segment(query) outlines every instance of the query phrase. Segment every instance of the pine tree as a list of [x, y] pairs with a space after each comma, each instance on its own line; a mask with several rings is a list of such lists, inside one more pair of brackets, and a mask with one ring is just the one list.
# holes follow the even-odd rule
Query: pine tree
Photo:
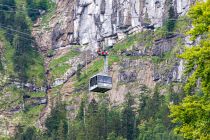
[[[82, 99], [81, 104], [80, 102], [80, 107], [78, 113], [76, 117], [76, 122], [75, 120], [76, 125], [77, 129], [76, 127], [77, 131], [76, 134], [72, 134], [77, 136], [74, 136], [78, 139], [85, 139], [83, 140], [87, 139], [87, 135], [86, 120], [86, 114], [85, 99]], [[74, 129], [73, 127], [72, 129]]]
[[127, 138], [127, 140], [134, 140], [135, 136], [135, 129], [137, 128], [134, 128], [135, 120], [135, 114], [133, 110], [134, 101], [133, 98], [130, 93], [128, 93], [126, 99], [127, 97], [125, 107], [123, 111], [122, 118], [123, 136]]
[[80, 75], [81, 77], [81, 72], [82, 68], [81, 64], [78, 64], [77, 66], [76, 77], [77, 75], [77, 80], [80, 81], [81, 79]]
[[40, 139], [40, 137], [38, 133], [39, 132], [37, 132], [35, 127], [28, 127], [23, 133], [23, 129], [22, 132], [18, 131], [14, 138], [16, 140], [35, 140]]
[[[1, 5], [0, 6], [0, 11], [1, 9], [0, 16], [0, 28], [1, 26], [9, 28], [13, 28], [15, 21], [16, 5], [15, 0], [0, 0], [0, 4], [3, 4]], [[14, 31], [13, 33], [11, 30], [3, 28], [6, 30], [6, 34], [5, 35], [9, 42], [12, 42], [13, 36]]]
[[58, 128], [57, 133], [57, 139], [60, 140], [65, 140], [65, 136], [64, 125], [63, 121], [61, 121]]
[[[27, 2], [26, 0], [28, 9], [27, 13], [28, 11], [28, 16], [30, 17], [32, 21], [36, 21], [41, 15], [41, 11], [44, 10], [45, 10], [45, 11], [49, 9], [49, 0], [27, 0]], [[37, 10], [35, 11], [30, 9], [39, 9], [39, 11]]]
[[77, 120], [82, 121], [84, 120], [84, 117], [85, 113], [84, 115], [85, 102], [83, 99], [80, 104], [80, 107], [78, 113], [76, 117]]
[[116, 134], [116, 136], [122, 136], [122, 126], [121, 128], [122, 124], [122, 121], [121, 112], [116, 109], [111, 109], [108, 113], [107, 123], [107, 127], [108, 133], [112, 133], [112, 132]]
[[[19, 79], [21, 79], [22, 82], [27, 82], [28, 78], [28, 74], [27, 74], [30, 67], [34, 62], [34, 60], [32, 56], [30, 54], [35, 50], [32, 48], [32, 44], [31, 40], [26, 39], [22, 37], [22, 34], [18, 33], [14, 36], [13, 43], [13, 45], [15, 49], [14, 58], [14, 69], [17, 74]], [[16, 24], [14, 27], [17, 30], [25, 33], [30, 35], [31, 34], [24, 14], [20, 13], [19, 12], [16, 16], [15, 20]]]
[[86, 129], [87, 139], [99, 139], [98, 121], [97, 115], [98, 111], [98, 104], [94, 98], [90, 103], [88, 107], [86, 121]]
[[49, 137], [50, 137], [57, 134], [56, 132], [58, 131], [62, 124], [64, 131], [63, 129], [62, 131], [64, 135], [65, 136], [66, 136], [68, 131], [68, 127], [67, 123], [66, 114], [65, 105], [61, 104], [59, 104], [54, 108], [53, 109], [50, 116], [47, 119], [45, 123], [47, 129], [47, 133]]
[[169, 11], [168, 9], [169, 17], [169, 18], [166, 23], [166, 28], [170, 35], [171, 33], [169, 32], [172, 32], [174, 30], [175, 24], [176, 23], [175, 20], [172, 20], [175, 18], [175, 14], [173, 6], [170, 6]]
[[48, 10], [49, 6], [49, 0], [41, 0], [39, 3], [39, 8], [43, 10]]
[[103, 140], [107, 139], [107, 132], [108, 132], [107, 128], [107, 124], [108, 120], [107, 121], [108, 117], [108, 108], [106, 103], [102, 102], [99, 106], [97, 115], [98, 121], [99, 136], [101, 140], [105, 139]]

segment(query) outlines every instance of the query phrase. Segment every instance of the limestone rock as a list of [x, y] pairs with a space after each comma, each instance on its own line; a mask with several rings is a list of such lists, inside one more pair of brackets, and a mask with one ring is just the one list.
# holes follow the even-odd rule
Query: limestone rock
[[116, 41], [121, 39], [125, 37], [128, 33], [138, 32], [142, 30], [142, 28], [152, 29], [162, 26], [163, 22], [168, 18], [169, 8], [172, 7], [173, 11], [177, 16], [186, 14], [191, 4], [195, 3], [195, 0], [132, 0], [127, 1], [123, 0], [115, 1], [117, 0], [66, 0], [58, 1], [56, 0], [57, 7], [55, 15], [51, 19], [49, 24], [50, 30], [48, 31], [43, 31], [42, 34], [36, 35], [39, 33], [35, 32], [34, 33], [37, 38], [38, 42], [43, 46], [50, 47], [48, 44], [51, 42], [51, 48], [56, 48], [63, 47], [74, 44], [88, 44], [89, 49], [93, 50], [100, 45], [99, 41], [104, 40], [106, 46], [112, 46]]

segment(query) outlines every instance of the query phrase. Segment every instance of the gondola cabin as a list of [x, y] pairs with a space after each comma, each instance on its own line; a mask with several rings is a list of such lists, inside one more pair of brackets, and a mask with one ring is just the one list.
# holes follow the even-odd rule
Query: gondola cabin
[[98, 74], [94, 76], [90, 79], [89, 87], [89, 91], [94, 92], [99, 92], [103, 93], [112, 89], [112, 77], [111, 77], [107, 75], [102, 74]]

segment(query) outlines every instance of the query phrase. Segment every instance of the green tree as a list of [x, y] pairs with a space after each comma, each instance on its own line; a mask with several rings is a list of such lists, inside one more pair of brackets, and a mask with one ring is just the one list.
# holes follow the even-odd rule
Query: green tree
[[0, 57], [0, 71], [2, 72], [4, 69], [1, 58], [1, 55]]
[[49, 6], [49, 0], [40, 0], [38, 7], [43, 10], [48, 10]]
[[[197, 37], [200, 37], [200, 41], [198, 45], [190, 48], [186, 48], [185, 52], [179, 57], [185, 59], [187, 63], [186, 68], [186, 72], [189, 76], [188, 81], [184, 89], [187, 95], [180, 104], [176, 105], [171, 105], [170, 108], [171, 113], [170, 116], [173, 120], [172, 122], [177, 123], [175, 130], [176, 133], [182, 134], [185, 138], [192, 139], [196, 139], [205, 140], [210, 139], [210, 123], [209, 119], [210, 113], [210, 65], [209, 61], [210, 57], [210, 7], [210, 0], [205, 1], [207, 2], [197, 2], [196, 5], [191, 8], [188, 14], [192, 21], [193, 28], [188, 32], [194, 42]], [[197, 83], [202, 83], [198, 86]]]
[[134, 139], [136, 134], [135, 135], [136, 130], [135, 125], [136, 118], [135, 117], [135, 112], [132, 110], [134, 110], [133, 106], [134, 104], [134, 100], [130, 93], [128, 93], [126, 99], [125, 107], [122, 113], [122, 124], [123, 134], [125, 138], [126, 136], [127, 140], [132, 140]]
[[[28, 78], [28, 71], [30, 67], [34, 62], [35, 61], [32, 56], [33, 55], [29, 55], [32, 54], [34, 50], [35, 51], [32, 46], [32, 41], [28, 39], [23, 38], [24, 35], [20, 33], [16, 33], [13, 40], [13, 45], [15, 49], [14, 58], [13, 56], [14, 62], [14, 67], [16, 73], [17, 73], [19, 80], [20, 78], [22, 82], [27, 82]], [[17, 13], [15, 19], [16, 25], [13, 27], [17, 30], [21, 32], [24, 32], [27, 36], [31, 34], [24, 14], [20, 13]]]
[[65, 134], [64, 125], [63, 121], [61, 121], [58, 128], [57, 133], [57, 139], [60, 140], [65, 140]]
[[84, 114], [85, 116], [84, 112], [85, 106], [85, 102], [83, 99], [80, 104], [80, 107], [77, 115], [76, 118], [77, 119], [80, 121], [83, 121], [84, 119]]
[[148, 121], [145, 121], [143, 122], [138, 126], [140, 133], [138, 137], [139, 140], [149, 140], [154, 139], [153, 134], [153, 128], [155, 124], [155, 120], [154, 122], [153, 118], [149, 118]]
[[111, 109], [108, 113], [107, 124], [108, 133], [113, 133], [111, 132], [115, 133], [115, 135], [119, 137], [123, 135], [122, 132], [122, 123], [121, 118], [122, 120], [121, 112], [119, 110], [115, 109]]
[[115, 136], [117, 135], [113, 132], [112, 132], [108, 134], [108, 136], [107, 140], [127, 140], [125, 139], [121, 136]]
[[[28, 11], [28, 16], [30, 17], [32, 21], [36, 21], [38, 17], [39, 18], [41, 15], [41, 11], [45, 10], [46, 11], [48, 10], [49, 6], [49, 0], [27, 0], [27, 2], [26, 0], [28, 9], [27, 13]], [[33, 10], [34, 9], [36, 10]]]
[[95, 99], [92, 99], [92, 100], [89, 105], [88, 107], [86, 119], [85, 118], [86, 122], [85, 121], [86, 125], [85, 123], [86, 127], [87, 137], [88, 140], [91, 139], [89, 140], [94, 139], [99, 139], [98, 119], [97, 117], [98, 111], [98, 104]]
[[3, 4], [1, 5], [0, 6], [0, 28], [2, 25], [2, 28], [6, 30], [6, 31], [5, 35], [9, 42], [12, 42], [13, 36], [14, 31], [13, 33], [11, 30], [5, 28], [13, 28], [15, 21], [16, 5], [15, 0], [0, 0], [0, 4]]
[[77, 130], [73, 133], [75, 134], [71, 134], [71, 138], [73, 136], [80, 140], [81, 138], [81, 140], [83, 139], [87, 139], [87, 134], [85, 121], [86, 117], [85, 114], [86, 116], [85, 112], [86, 114], [86, 106], [85, 108], [86, 103], [86, 99], [84, 98], [83, 98], [80, 104], [80, 107], [76, 117], [76, 120], [74, 122], [75, 125], [72, 124], [72, 125], [71, 129], [75, 130], [75, 129]]
[[98, 121], [99, 137], [101, 138], [98, 138], [102, 140], [105, 139], [103, 140], [107, 139], [108, 127], [107, 129], [108, 125], [108, 119], [107, 121], [108, 117], [108, 106], [106, 102], [102, 102], [99, 106], [98, 109], [98, 113], [97, 115]]
[[[68, 130], [68, 128], [66, 116], [65, 105], [61, 104], [58, 104], [52, 111], [50, 116], [47, 119], [45, 123], [47, 129], [47, 133], [49, 137], [55, 137], [55, 139], [58, 135], [58, 131], [60, 136], [60, 137], [64, 137], [66, 138]], [[58, 130], [61, 129], [63, 130]]]
[[[0, 0], [0, 4], [3, 4], [1, 5], [0, 6], [0, 11], [1, 9], [0, 15], [0, 20], [1, 18], [0, 23], [0, 24], [9, 25], [13, 24], [14, 22], [14, 18], [16, 7], [16, 5], [15, 0]], [[9, 11], [11, 12], [8, 12]]]
[[14, 38], [13, 36], [12, 43], [11, 43], [15, 50], [13, 57], [14, 65], [14, 70], [16, 78], [20, 79], [21, 82], [24, 83], [28, 82], [36, 84], [38, 86], [43, 86], [44, 82], [44, 76], [45, 78], [44, 71], [44, 66], [43, 68], [44, 63], [42, 57], [39, 53], [37, 46], [37, 45], [31, 35], [31, 33], [27, 19], [25, 14], [21, 13], [18, 12], [15, 16], [15, 23], [17, 24], [14, 24], [13, 29], [20, 31], [18, 32], [13, 32]]
[[152, 97], [151, 97], [147, 95], [143, 95], [145, 94], [140, 95], [140, 102], [139, 109], [140, 119], [146, 119], [146, 120], [152, 117], [155, 117], [155, 114], [156, 116], [159, 110], [163, 104], [164, 100], [163, 102], [164, 96], [160, 95], [160, 92], [159, 94], [158, 90], [156, 86], [154, 93]]
[[[28, 11], [27, 9], [28, 12], [28, 16], [32, 19], [30, 20], [35, 21], [40, 15], [40, 10], [39, 12], [38, 8], [39, 4], [37, 0], [29, 0], [25, 1], [27, 2]], [[37, 9], [38, 10], [31, 10], [33, 9]]]
[[166, 24], [166, 28], [169, 33], [168, 34], [168, 35], [172, 34], [169, 32], [172, 32], [174, 29], [176, 23], [174, 19], [176, 18], [174, 10], [174, 7], [172, 6], [171, 5], [168, 11], [169, 15], [169, 19], [167, 20], [165, 24]]
[[37, 132], [35, 127], [28, 127], [24, 132], [18, 131], [14, 138], [16, 140], [36, 140], [40, 139], [40, 137], [38, 133], [39, 132]]
[[82, 80], [81, 79], [81, 74], [82, 66], [83, 65], [79, 64], [77, 66], [76, 76], [78, 81]]

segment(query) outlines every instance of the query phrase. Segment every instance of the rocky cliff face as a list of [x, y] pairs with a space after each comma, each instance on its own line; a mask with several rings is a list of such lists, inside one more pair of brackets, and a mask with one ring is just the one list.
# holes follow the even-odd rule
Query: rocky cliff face
[[[68, 62], [72, 67], [62, 75], [64, 76], [58, 76], [54, 78], [51, 82], [52, 86], [62, 85], [64, 83], [76, 72], [77, 68], [78, 61], [80, 61], [83, 66], [86, 64], [86, 61], [90, 62], [95, 56], [94, 52], [97, 47], [107, 46], [112, 46], [116, 43], [124, 38], [130, 34], [134, 34], [137, 32], [141, 32], [144, 30], [154, 30], [162, 25], [169, 20], [174, 21], [181, 15], [185, 15], [189, 8], [196, 0], [128, 0], [119, 0], [121, 1], [113, 0], [108, 1], [106, 0], [64, 0], [60, 1], [55, 1], [56, 5], [55, 13], [46, 24], [37, 23], [33, 33], [42, 51], [46, 53], [50, 50], [56, 50], [57, 54], [63, 54], [59, 52], [66, 52], [70, 48], [75, 45], [80, 45], [79, 49], [81, 52], [81, 57], [74, 60], [75, 61]], [[160, 48], [156, 47], [156, 53], [160, 52]], [[46, 58], [46, 63], [49, 63], [50, 59]], [[84, 57], [86, 54], [85, 52], [88, 50], [88, 56]], [[56, 54], [53, 59], [60, 57]], [[102, 41], [104, 43], [99, 43]], [[84, 60], [88, 58], [88, 60]]]
[[[80, 101], [80, 97], [73, 93], [87, 93], [88, 78], [100, 70], [103, 64], [97, 59], [94, 50], [101, 45], [100, 41], [108, 47], [114, 47], [111, 51], [109, 71], [113, 78], [113, 90], [108, 93], [111, 101], [115, 105], [123, 102], [125, 95], [129, 92], [136, 94], [150, 91], [152, 92], [157, 85], [162, 95], [167, 93], [170, 85], [175, 92], [180, 92], [183, 79], [183, 62], [175, 56], [182, 52], [182, 46], [187, 45], [191, 45], [193, 42], [186, 41], [184, 36], [178, 33], [182, 32], [181, 24], [176, 26], [175, 33], [166, 37], [157, 37], [155, 30], [163, 25], [166, 21], [179, 19], [179, 16], [185, 15], [191, 5], [196, 0], [54, 0], [56, 4], [56, 9], [52, 9], [46, 21], [41, 18], [34, 24], [33, 33], [40, 50], [45, 56], [45, 65], [47, 81], [43, 88], [34, 86], [30, 83], [18, 83], [18, 81], [5, 86], [10, 88], [2, 90], [2, 94], [0, 101], [6, 100], [10, 100], [12, 106], [5, 106], [6, 110], [0, 110], [0, 116], [2, 122], [0, 126], [0, 135], [14, 135], [15, 129], [19, 122], [26, 123], [31, 120], [18, 121], [25, 118], [20, 114], [23, 107], [22, 98], [21, 102], [16, 100], [17, 97], [12, 95], [14, 89], [23, 87], [32, 92], [30, 97], [25, 95], [23, 102], [28, 103], [31, 107], [38, 106], [38, 109], [42, 111], [32, 115], [29, 112], [26, 117], [31, 116], [35, 118], [39, 118], [39, 121], [33, 120], [37, 127], [43, 128], [45, 119], [49, 114], [56, 101], [56, 95], [62, 95], [61, 99], [74, 104], [68, 104], [67, 108], [70, 112], [76, 108]], [[81, 80], [77, 80], [75, 75], [80, 68], [81, 70]], [[0, 57], [1, 53], [2, 44], [0, 41]], [[9, 132], [4, 130], [5, 127], [9, 127]], [[3, 78], [8, 75], [4, 75], [2, 79], [6, 79], [9, 77]], [[5, 82], [0, 81], [0, 86]], [[36, 91], [40, 92], [38, 96]], [[44, 96], [46, 91], [47, 97]], [[17, 114], [14, 119], [14, 114]], [[79, 63], [81, 68], [78, 67]], [[20, 91], [20, 94], [24, 91]], [[4, 119], [8, 121], [2, 121]]]
[[[146, 29], [147, 30], [154, 30], [157, 28], [162, 26], [165, 22], [169, 21], [176, 21], [180, 15], [185, 15], [189, 8], [191, 4], [195, 3], [195, 0], [181, 0], [183, 1], [175, 0], [132, 0], [128, 1], [124, 0], [120, 1], [114, 0], [109, 1], [103, 0], [64, 0], [62, 1], [56, 1], [56, 8], [55, 12], [48, 22], [43, 26], [42, 22], [37, 24], [39, 30], [36, 30], [36, 27], [33, 33], [41, 49], [46, 52], [50, 50], [56, 50], [57, 54], [63, 54], [59, 52], [66, 52], [70, 48], [75, 45], [80, 45], [79, 49], [81, 52], [81, 57], [77, 58], [69, 63], [72, 67], [62, 76], [58, 76], [54, 78], [51, 82], [53, 86], [61, 85], [67, 81], [73, 75], [74, 75], [77, 69], [78, 61], [80, 61], [83, 66], [86, 64], [86, 61], [89, 63], [95, 57], [93, 51], [99, 46], [103, 46], [100, 44], [104, 44], [104, 46], [113, 46], [117, 42], [121, 40], [130, 34], [134, 34], [137, 32], [141, 32]], [[153, 48], [154, 55], [160, 54], [160, 50], [161, 46], [157, 46], [156, 48]], [[164, 51], [170, 50], [170, 46], [165, 45]], [[85, 58], [86, 53], [84, 53], [88, 50], [90, 50], [87, 57]], [[60, 55], [55, 55], [53, 59], [58, 58]], [[47, 59], [47, 63], [49, 63], [50, 59]], [[88, 56], [88, 60], [85, 60]], [[156, 79], [158, 76], [156, 73]], [[99, 43], [102, 41], [104, 43]]]
[[[181, 16], [185, 15], [195, 0], [118, 0], [57, 0], [55, 12], [48, 22], [43, 26], [42, 22], [37, 23], [33, 33], [42, 51], [46, 53], [50, 50], [54, 50], [55, 54], [47, 58], [46, 59], [46, 64], [49, 74], [49, 84], [54, 88], [59, 87], [59, 91], [64, 95], [64, 99], [72, 93], [81, 92], [81, 87], [84, 87], [87, 91], [87, 81], [78, 87], [74, 86], [78, 84], [73, 77], [78, 69], [78, 64], [88, 69], [94, 64], [90, 63], [96, 58], [94, 50], [102, 44], [107, 47], [110, 47], [122, 40], [127, 36], [148, 30], [153, 31], [164, 24], [169, 21], [176, 21]], [[180, 82], [182, 78], [183, 68], [183, 62], [178, 59], [175, 59], [177, 53], [181, 53], [180, 42], [183, 45], [185, 41], [182, 36], [177, 33], [167, 38], [157, 38], [153, 35], [145, 41], [147, 34], [144, 35], [141, 40], [134, 40], [133, 44], [128, 47], [132, 47], [115, 53], [115, 55], [122, 54], [120, 55], [142, 57], [135, 60], [125, 59], [121, 62], [111, 66], [110, 74], [112, 73], [114, 80], [114, 88], [111, 92], [110, 97], [113, 102], [123, 102], [124, 95], [130, 90], [134, 92], [142, 88], [137, 86], [132, 87], [132, 85], [145, 85], [149, 88], [154, 89], [155, 85], [159, 84], [163, 86], [175, 82]], [[63, 63], [68, 64], [68, 68], [64, 71], [58, 67], [63, 65], [61, 64], [50, 66], [56, 60], [62, 59], [62, 57], [67, 57], [66, 53], [77, 50], [80, 53], [75, 57], [70, 57]], [[63, 71], [58, 75], [53, 75], [53, 71]], [[163, 88], [162, 93], [166, 92], [168, 90]], [[179, 87], [173, 88], [178, 92]], [[159, 62], [154, 63], [157, 58]], [[178, 32], [183, 32], [180, 30], [175, 30]], [[79, 45], [79, 47], [74, 47], [75, 45]]]
[[[112, 45], [126, 36], [126, 35], [134, 32], [138, 32], [145, 28], [153, 29], [159, 27], [168, 19], [170, 15], [169, 11], [174, 12], [171, 20], [175, 19], [181, 15], [185, 15], [189, 8], [191, 4], [195, 3], [195, 0], [133, 0], [63, 0], [61, 1], [56, 1], [57, 9], [55, 14], [52, 18], [49, 24], [52, 30], [41, 35], [39, 39], [43, 45], [54, 49], [68, 46], [74, 44], [87, 45], [92, 47], [87, 48], [93, 50], [100, 45], [98, 41], [104, 40], [106, 46], [114, 46]], [[52, 44], [49, 46], [49, 42]]]

